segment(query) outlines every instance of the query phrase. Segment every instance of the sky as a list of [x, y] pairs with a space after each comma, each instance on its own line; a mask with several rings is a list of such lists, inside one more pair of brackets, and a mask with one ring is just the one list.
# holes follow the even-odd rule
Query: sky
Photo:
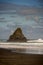
[[0, 3], [11, 3], [20, 5], [24, 5], [36, 7], [43, 7], [43, 0], [0, 0]]
[[[43, 0], [0, 0], [0, 39], [8, 39], [10, 35], [14, 32], [17, 27], [20, 27], [22, 30], [27, 39], [37, 39], [42, 38], [43, 40]], [[20, 7], [20, 5], [21, 5], [21, 6]], [[25, 6], [24, 7], [24, 5], [25, 5]]]

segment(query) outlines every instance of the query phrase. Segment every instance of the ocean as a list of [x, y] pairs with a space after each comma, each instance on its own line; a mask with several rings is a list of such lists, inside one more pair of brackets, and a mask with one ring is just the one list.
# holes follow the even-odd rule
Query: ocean
[[7, 10], [9, 11], [5, 10], [4, 11], [0, 11], [0, 39], [3, 40], [8, 40], [9, 36], [19, 27], [21, 28], [23, 33], [27, 39], [41, 39], [39, 38], [43, 39], [43, 14], [38, 14], [34, 13], [36, 14], [31, 14], [25, 15], [18, 13], [16, 13], [16, 10]]

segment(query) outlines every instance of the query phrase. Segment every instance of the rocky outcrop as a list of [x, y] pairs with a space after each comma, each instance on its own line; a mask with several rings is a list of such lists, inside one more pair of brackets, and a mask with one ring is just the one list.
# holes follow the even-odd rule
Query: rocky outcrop
[[11, 35], [7, 41], [10, 42], [26, 42], [27, 40], [25, 36], [23, 34], [21, 28], [17, 28], [13, 34]]

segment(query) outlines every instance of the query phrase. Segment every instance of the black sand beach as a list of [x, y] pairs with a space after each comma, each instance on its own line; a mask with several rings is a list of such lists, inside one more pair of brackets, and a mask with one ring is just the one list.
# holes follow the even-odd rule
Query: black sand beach
[[23, 54], [19, 53], [11, 52], [11, 50], [4, 49], [0, 48], [0, 65], [43, 65], [43, 55], [31, 54]]

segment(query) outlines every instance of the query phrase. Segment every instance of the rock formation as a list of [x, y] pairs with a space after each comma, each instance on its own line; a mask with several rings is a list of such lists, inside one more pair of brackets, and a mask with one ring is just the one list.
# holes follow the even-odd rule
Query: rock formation
[[27, 40], [25, 36], [23, 34], [21, 28], [17, 28], [13, 34], [8, 38], [10, 39], [6, 41], [10, 42], [26, 42]]

